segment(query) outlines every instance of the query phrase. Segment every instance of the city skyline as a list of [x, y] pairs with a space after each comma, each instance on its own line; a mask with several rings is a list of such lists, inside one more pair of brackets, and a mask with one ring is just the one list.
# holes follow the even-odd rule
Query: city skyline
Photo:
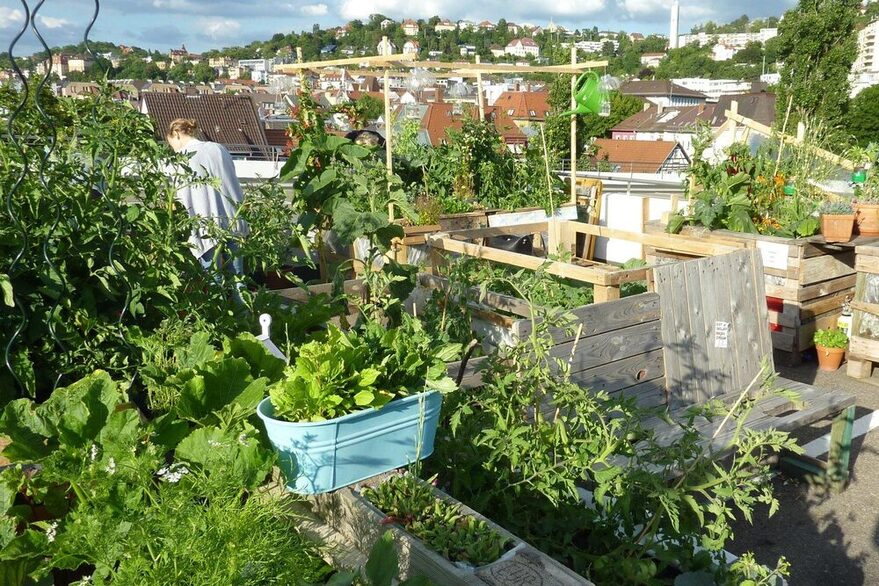
[[[551, 21], [570, 29], [597, 28], [668, 35], [671, 0], [567, 0], [550, 6], [544, 3], [528, 2], [513, 5], [490, 0], [473, 9], [473, 4], [461, 0], [429, 1], [415, 5], [397, 0], [316, 0], [312, 3], [283, 2], [268, 6], [225, 0], [118, 0], [102, 4], [100, 16], [90, 35], [92, 40], [105, 40], [164, 51], [184, 45], [196, 52], [268, 39], [274, 34], [311, 29], [315, 23], [325, 28], [342, 25], [353, 19], [367, 19], [370, 13], [381, 13], [394, 20], [428, 18], [435, 15], [453, 20], [496, 21], [501, 18], [520, 24], [529, 23], [545, 26]], [[37, 14], [38, 27], [51, 47], [79, 43], [94, 10], [94, 0], [48, 0]], [[748, 1], [733, 5], [715, 0], [700, 3], [685, 0], [680, 7], [680, 33], [686, 33], [695, 25], [708, 21], [728, 22], [745, 13], [753, 19], [780, 15], [795, 5], [795, 0]], [[25, 16], [21, 0], [0, 0], [0, 50], [6, 51], [15, 34], [21, 29]], [[27, 55], [41, 48], [32, 32], [28, 32], [16, 46], [16, 54]]]

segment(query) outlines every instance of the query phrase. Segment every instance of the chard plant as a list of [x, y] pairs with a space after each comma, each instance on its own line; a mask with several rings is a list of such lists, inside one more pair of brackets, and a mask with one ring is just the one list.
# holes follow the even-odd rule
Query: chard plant
[[452, 562], [465, 562], [473, 566], [485, 565], [499, 559], [510, 545], [508, 540], [494, 531], [484, 521], [461, 512], [459, 505], [448, 503], [436, 497], [428, 484], [424, 483], [409, 475], [393, 475], [377, 486], [364, 488], [361, 494], [387, 516], [385, 522], [399, 524], [410, 533], [421, 540], [429, 547]]

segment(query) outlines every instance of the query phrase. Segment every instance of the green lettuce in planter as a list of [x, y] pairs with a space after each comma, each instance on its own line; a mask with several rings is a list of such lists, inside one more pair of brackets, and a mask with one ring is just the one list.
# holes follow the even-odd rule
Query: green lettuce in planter
[[446, 374], [446, 363], [456, 359], [460, 353], [460, 344], [436, 345], [416, 318], [404, 314], [400, 327], [388, 329], [375, 322], [369, 322], [359, 330], [344, 331], [330, 324], [325, 335], [301, 346], [294, 364], [286, 369], [283, 379], [270, 387], [269, 393], [276, 418], [289, 421], [321, 421], [338, 417], [367, 408], [380, 408], [392, 400], [429, 390], [449, 392], [455, 389], [455, 384]]

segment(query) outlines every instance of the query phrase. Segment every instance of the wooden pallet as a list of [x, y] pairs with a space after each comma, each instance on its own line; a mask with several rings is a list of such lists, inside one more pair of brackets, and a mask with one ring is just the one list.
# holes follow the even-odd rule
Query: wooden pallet
[[879, 298], [871, 289], [875, 288], [879, 291], [879, 246], [864, 245], [856, 247], [856, 263], [857, 277], [852, 308], [852, 325], [847, 360], [847, 375], [856, 378], [867, 378], [871, 376], [874, 362], [879, 362]]
[[[790, 362], [799, 363], [801, 351], [814, 347], [812, 336], [817, 329], [836, 326], [844, 301], [854, 295], [855, 279], [855, 253], [853, 244], [827, 244], [819, 237], [793, 239], [753, 234], [744, 234], [721, 230], [712, 231], [688, 226], [680, 235], [697, 242], [712, 242], [760, 250], [764, 266], [763, 270], [773, 348], [790, 353]], [[702, 255], [687, 254], [673, 246], [663, 247], [650, 247], [647, 252], [647, 262], [652, 264], [696, 258]], [[648, 231], [657, 232], [663, 229], [659, 224], [651, 224]]]

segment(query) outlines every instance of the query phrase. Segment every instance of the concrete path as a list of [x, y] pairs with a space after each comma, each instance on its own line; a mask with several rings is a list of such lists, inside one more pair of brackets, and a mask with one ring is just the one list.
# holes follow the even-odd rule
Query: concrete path
[[[767, 522], [765, 508], [755, 513], [755, 527], [743, 522], [735, 526], [736, 538], [727, 549], [737, 554], [751, 550], [762, 564], [773, 565], [779, 556], [785, 556], [792, 565], [790, 584], [794, 586], [879, 585], [879, 428], [856, 439], [853, 446], [853, 476], [849, 487], [841, 494], [827, 495], [803, 481], [780, 476], [775, 479], [776, 493], [781, 503], [779, 512]], [[879, 409], [879, 368], [871, 379], [857, 380], [845, 376], [845, 365], [834, 373], [819, 372], [814, 362], [806, 362], [795, 368], [785, 367], [785, 355], [776, 353], [776, 363], [782, 376], [824, 388], [843, 391], [857, 396], [856, 420]], [[802, 445], [829, 431], [829, 422], [796, 433]]]

